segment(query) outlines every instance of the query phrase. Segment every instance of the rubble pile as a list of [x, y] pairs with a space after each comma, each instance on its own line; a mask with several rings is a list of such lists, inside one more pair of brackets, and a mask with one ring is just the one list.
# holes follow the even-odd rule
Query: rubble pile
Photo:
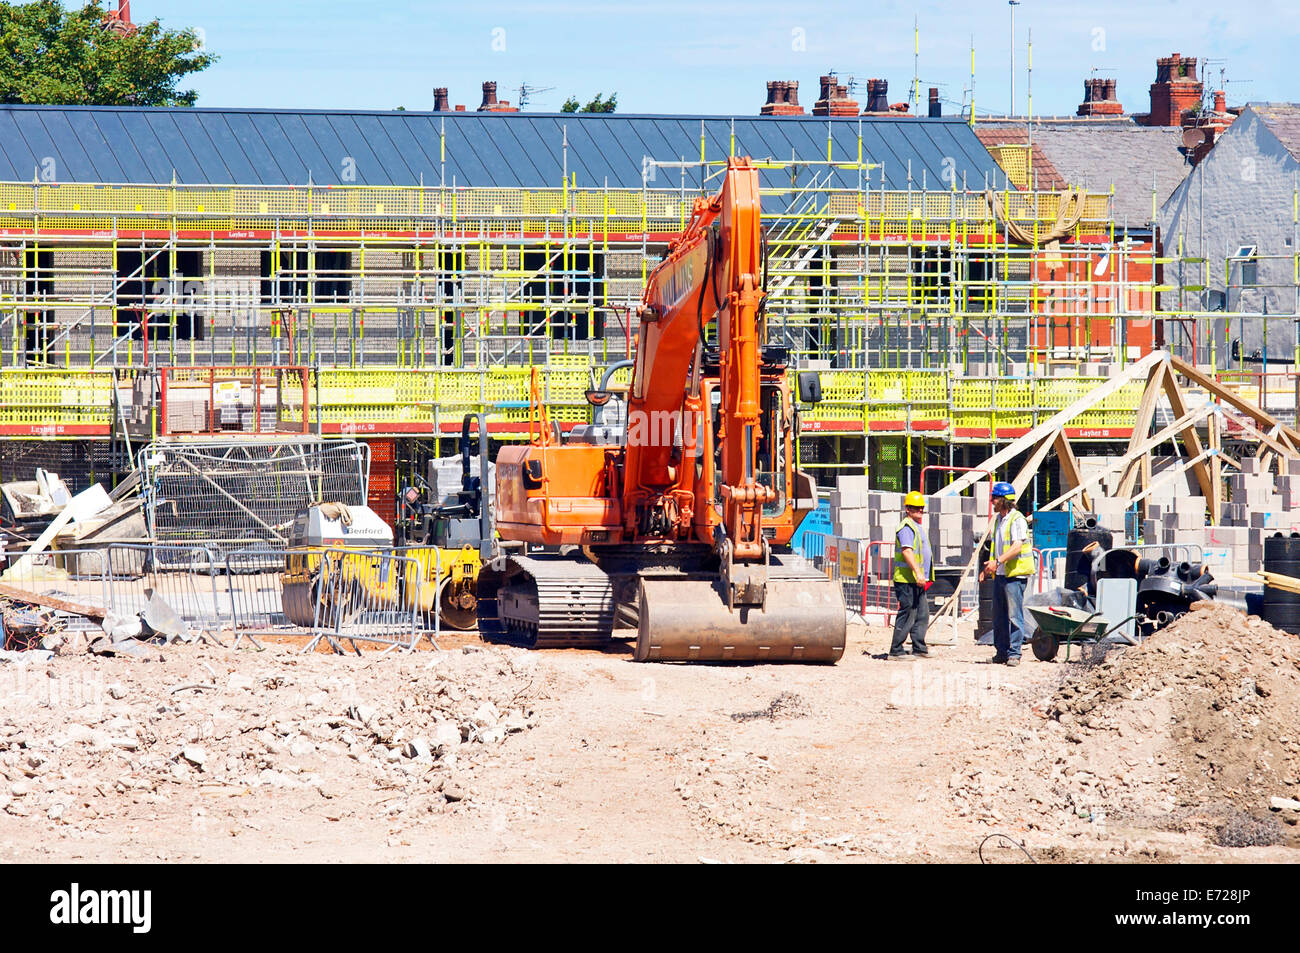
[[342, 805], [373, 799], [375, 790], [399, 792], [398, 805], [421, 797], [421, 810], [452, 810], [473, 798], [475, 772], [509, 738], [538, 724], [533, 701], [543, 689], [530, 663], [496, 651], [432, 652], [382, 658], [299, 655], [296, 647], [272, 646], [262, 653], [229, 651], [198, 642], [151, 648], [150, 657], [94, 657], [37, 659], [0, 668], [7, 685], [0, 699], [0, 810], [17, 817], [43, 816], [54, 824], [85, 828], [110, 819], [127, 803], [149, 805], [200, 795], [239, 796], [270, 789], [280, 798], [296, 790]]
[[1173, 831], [1198, 832], [1224, 847], [1300, 841], [1300, 640], [1230, 607], [1207, 602], [1137, 646], [1112, 653], [1106, 660], [1066, 679], [1039, 711], [1043, 730], [1022, 736], [1018, 759], [1003, 775], [986, 769], [955, 773], [948, 786], [955, 805], [970, 806], [990, 825], [1017, 809], [1033, 819], [1027, 826], [1042, 829], [1131, 822]]

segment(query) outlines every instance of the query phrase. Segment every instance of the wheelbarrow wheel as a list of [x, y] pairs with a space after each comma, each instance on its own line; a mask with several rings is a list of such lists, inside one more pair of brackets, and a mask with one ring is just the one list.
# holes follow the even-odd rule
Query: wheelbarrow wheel
[[1046, 632], [1040, 628], [1038, 632], [1031, 641], [1032, 650], [1036, 659], [1046, 662], [1054, 660], [1059, 651], [1059, 642], [1056, 636]]

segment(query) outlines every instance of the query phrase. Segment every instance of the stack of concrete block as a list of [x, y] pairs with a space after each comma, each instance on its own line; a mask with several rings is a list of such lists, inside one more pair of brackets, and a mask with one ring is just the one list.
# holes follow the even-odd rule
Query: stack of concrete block
[[1090, 498], [1098, 525], [1111, 529], [1114, 533], [1123, 534], [1128, 508], [1124, 500], [1114, 499], [1093, 494]]
[[925, 523], [936, 566], [961, 566], [968, 562], [974, 552], [975, 512], [978, 501], [972, 497], [948, 496], [927, 497]]
[[839, 477], [836, 489], [832, 490], [830, 496], [830, 511], [835, 535], [855, 539], [868, 539], [870, 534], [870, 514], [868, 480], [866, 476], [851, 476], [845, 475]]
[[[1262, 473], [1259, 469], [1259, 461], [1251, 457], [1241, 459], [1242, 470], [1228, 477], [1231, 504], [1244, 504], [1250, 512], [1278, 512], [1286, 509], [1279, 487], [1271, 473]], [[1291, 490], [1292, 486], [1288, 477], [1287, 489]], [[1300, 489], [1299, 484], [1294, 489]]]
[[863, 559], [868, 561], [868, 572], [875, 576], [888, 575], [888, 564], [892, 559], [892, 548], [883, 556], [881, 546], [871, 547], [872, 543], [891, 543], [903, 512], [903, 495], [893, 492], [870, 490], [867, 476], [843, 475], [838, 478], [836, 489], [830, 492], [830, 512], [834, 535], [862, 541], [864, 545]]

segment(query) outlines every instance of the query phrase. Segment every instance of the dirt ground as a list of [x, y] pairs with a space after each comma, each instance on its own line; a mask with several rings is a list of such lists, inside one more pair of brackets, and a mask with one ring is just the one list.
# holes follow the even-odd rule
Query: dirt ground
[[[0, 861], [667, 861], [676, 862], [979, 861], [1051, 861], [1299, 861], [1293, 812], [1268, 810], [1270, 796], [1300, 797], [1300, 655], [1294, 639], [1236, 614], [1186, 621], [1101, 665], [1027, 660], [1016, 669], [986, 664], [992, 650], [974, 645], [967, 630], [928, 660], [882, 661], [888, 630], [851, 626], [847, 653], [836, 667], [637, 665], [626, 650], [530, 652], [480, 644], [472, 637], [444, 638], [442, 651], [363, 656], [299, 655], [295, 645], [267, 645], [264, 652], [199, 644], [157, 647], [146, 660], [76, 654], [0, 664]], [[1219, 649], [1249, 637], [1246, 654]]]

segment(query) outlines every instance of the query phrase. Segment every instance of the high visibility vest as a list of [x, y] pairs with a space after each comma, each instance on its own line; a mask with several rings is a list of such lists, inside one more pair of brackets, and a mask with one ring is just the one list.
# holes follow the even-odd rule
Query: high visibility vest
[[1014, 544], [1011, 536], [1013, 524], [1018, 520], [1026, 522], [1026, 539], [1021, 545], [1021, 550], [1017, 557], [1005, 564], [1005, 574], [1007, 578], [1025, 577], [1033, 574], [1032, 540], [1024, 514], [1014, 508], [1000, 520], [1000, 529], [1002, 540], [1002, 551], [1005, 552]]
[[913, 543], [911, 548], [924, 569], [928, 557], [930, 568], [929, 578], [933, 579], [934, 572], [933, 559], [929, 551], [929, 541], [923, 534], [918, 523], [906, 516], [896, 530], [895, 536], [893, 582], [917, 584], [915, 574], [902, 555], [903, 547], [900, 543], [899, 536], [904, 528], [911, 528], [913, 532]]

